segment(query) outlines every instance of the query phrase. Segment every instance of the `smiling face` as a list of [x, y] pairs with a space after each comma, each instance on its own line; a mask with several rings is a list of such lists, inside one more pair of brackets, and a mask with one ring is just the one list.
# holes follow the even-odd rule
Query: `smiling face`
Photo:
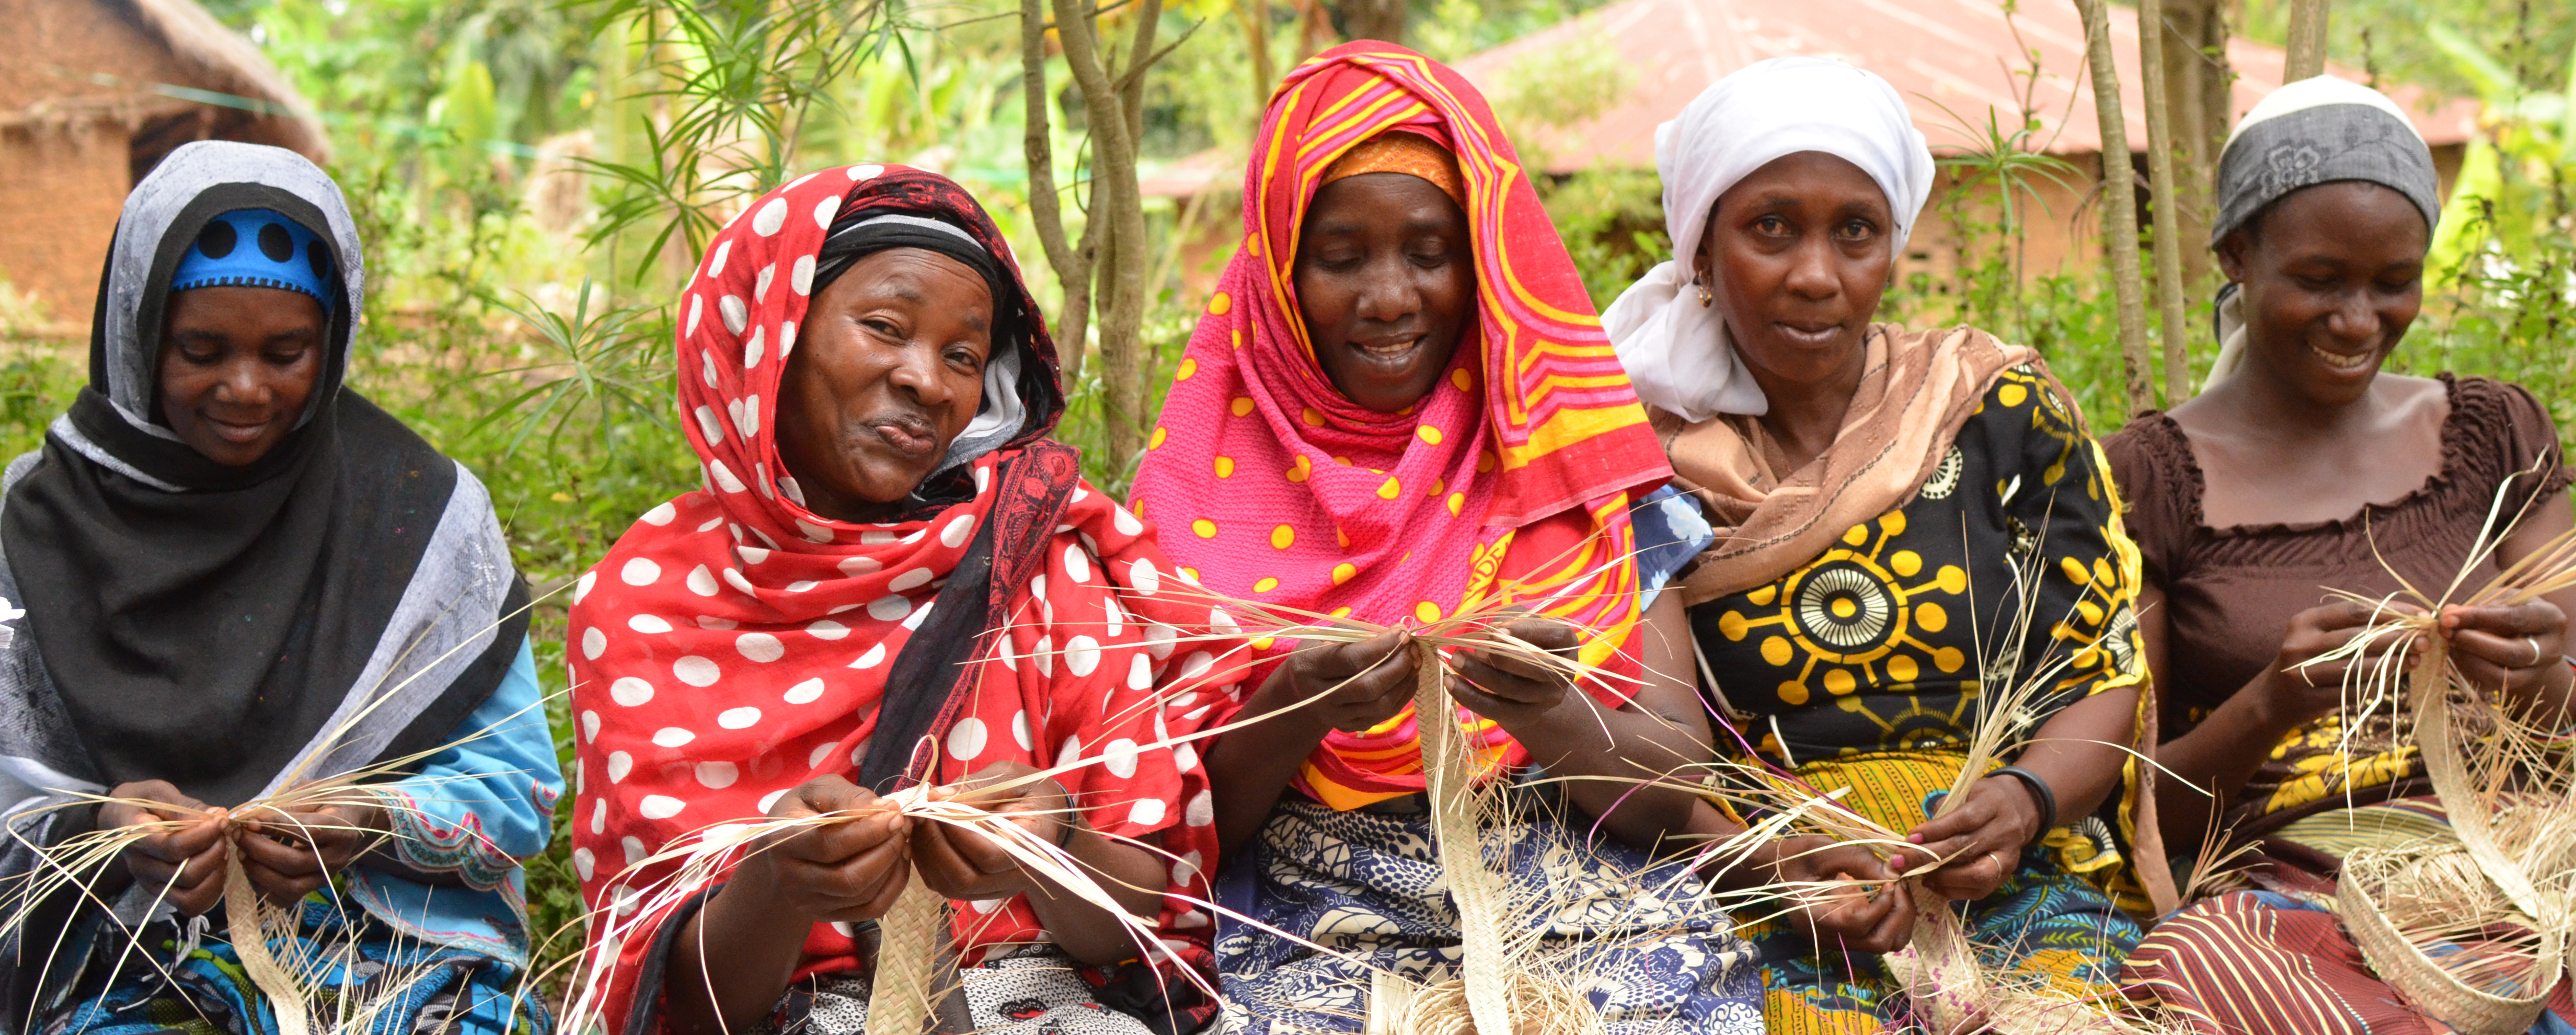
[[1353, 402], [1379, 412], [1400, 412], [1434, 389], [1472, 315], [1475, 299], [1474, 261], [1466, 214], [1440, 187], [1410, 174], [1379, 172], [1344, 177], [1319, 189], [1303, 226], [1293, 272], [1300, 312], [1317, 360], [1334, 386]]
[[2316, 402], [2336, 405], [2360, 398], [2421, 309], [2423, 266], [2430, 232], [2422, 213], [2403, 194], [2373, 182], [2349, 181], [2315, 185], [2287, 194], [2222, 241], [2218, 253], [2226, 277], [2242, 285], [2249, 360]]
[[302, 293], [274, 288], [226, 286], [198, 288], [174, 293], [167, 300], [159, 364], [159, 403], [162, 417], [181, 442], [219, 464], [241, 467], [259, 460], [295, 429], [315, 388], [324, 360], [328, 324], [320, 301]]
[[1886, 285], [1893, 260], [1894, 220], [1885, 194], [1867, 174], [1845, 159], [1817, 152], [1799, 152], [1768, 163], [1727, 190], [1713, 207], [1694, 270], [1704, 281], [1713, 275], [1716, 299], [1738, 351], [1758, 374], [1793, 383], [1822, 383], [1857, 361], [1861, 342]]
[[880, 520], [935, 470], [950, 445], [980, 409], [984, 369], [991, 355], [994, 300], [984, 278], [961, 262], [922, 248], [894, 248], [864, 256], [816, 296], [782, 378], [776, 413], [778, 451], [810, 510], [826, 517], [853, 522]]

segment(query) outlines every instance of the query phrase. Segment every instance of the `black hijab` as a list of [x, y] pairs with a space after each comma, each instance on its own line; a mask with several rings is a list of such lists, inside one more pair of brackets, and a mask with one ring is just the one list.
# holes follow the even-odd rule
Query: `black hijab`
[[[283, 149], [209, 141], [177, 149], [129, 195], [104, 274], [92, 336], [90, 382], [0, 503], [0, 546], [27, 613], [19, 650], [32, 639], [58, 715], [78, 737], [77, 752], [54, 766], [104, 786], [158, 777], [209, 803], [228, 806], [279, 788], [438, 746], [496, 687], [526, 636], [525, 596], [480, 483], [343, 382], [364, 280], [356, 236], [339, 189], [314, 165]], [[214, 216], [246, 208], [276, 210], [329, 244], [338, 297], [329, 308], [328, 353], [302, 424], [264, 457], [244, 467], [220, 466], [177, 440], [159, 418], [157, 372], [166, 287], [182, 255]]]

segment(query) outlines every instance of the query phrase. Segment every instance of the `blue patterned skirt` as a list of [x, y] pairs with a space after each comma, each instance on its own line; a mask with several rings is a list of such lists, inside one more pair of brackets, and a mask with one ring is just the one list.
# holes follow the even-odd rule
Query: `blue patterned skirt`
[[[309, 960], [322, 991], [307, 1006], [316, 1031], [356, 1035], [540, 1035], [552, 1029], [551, 1017], [533, 988], [521, 994], [518, 968], [475, 952], [428, 943], [401, 933], [369, 914], [357, 902], [325, 887], [299, 902], [298, 930], [293, 936], [271, 939], [270, 950], [279, 960]], [[123, 954], [99, 951], [67, 1004], [53, 1008], [36, 1028], [44, 1035], [277, 1035], [279, 1025], [265, 995], [252, 982], [229, 944], [220, 906], [193, 940], [178, 924], [148, 924]], [[100, 942], [124, 940], [102, 932]]]
[[[1337, 811], [1294, 794], [1284, 797], [1245, 856], [1228, 870], [1219, 892], [1227, 908], [1332, 951], [1326, 952], [1250, 923], [1228, 922], [1215, 949], [1224, 984], [1227, 1035], [1364, 1032], [1387, 995], [1453, 978], [1461, 958], [1457, 915], [1446, 891], [1423, 798], [1417, 795], [1354, 811]], [[1545, 935], [1540, 952], [1557, 972], [1581, 976], [1584, 991], [1612, 1034], [1760, 1035], [1762, 987], [1752, 948], [1734, 933], [1726, 912], [1698, 898], [1700, 886], [1681, 863], [1657, 865], [1639, 852], [1568, 825], [1552, 796], [1524, 786], [1513, 790], [1521, 821], [1486, 827], [1486, 860], [1504, 875], [1518, 916]]]

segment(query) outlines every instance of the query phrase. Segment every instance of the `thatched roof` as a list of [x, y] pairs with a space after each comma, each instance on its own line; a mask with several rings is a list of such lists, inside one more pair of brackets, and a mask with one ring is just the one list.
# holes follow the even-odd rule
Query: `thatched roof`
[[281, 124], [273, 131], [286, 138], [272, 142], [300, 152], [320, 163], [328, 161], [330, 149], [325, 130], [309, 104], [250, 41], [225, 26], [192, 0], [91, 0], [105, 8], [114, 9], [163, 43], [173, 56], [206, 78], [204, 89], [261, 102], [269, 109], [264, 113]]
[[310, 105], [248, 39], [230, 30], [191, 0], [0, 0], [0, 21], [12, 25], [14, 59], [0, 63], [0, 129], [30, 129], [107, 121], [136, 126], [174, 112], [200, 111], [217, 135], [288, 147], [321, 162], [330, 156], [328, 137]]

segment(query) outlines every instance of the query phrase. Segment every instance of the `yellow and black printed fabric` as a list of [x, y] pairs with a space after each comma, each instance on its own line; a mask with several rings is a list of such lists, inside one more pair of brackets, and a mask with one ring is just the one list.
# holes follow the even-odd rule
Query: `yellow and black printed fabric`
[[1973, 735], [1984, 679], [2042, 680], [2047, 688], [2022, 721], [2031, 729], [2072, 701], [2144, 679], [2134, 611], [2138, 566], [2135, 548], [2122, 533], [2107, 464], [2055, 382], [2028, 364], [1998, 374], [1914, 500], [1845, 532], [1832, 549], [1777, 580], [1691, 608], [1693, 629], [1727, 707], [1768, 760], [1794, 768], [1805, 763], [1878, 752], [1959, 752]]

